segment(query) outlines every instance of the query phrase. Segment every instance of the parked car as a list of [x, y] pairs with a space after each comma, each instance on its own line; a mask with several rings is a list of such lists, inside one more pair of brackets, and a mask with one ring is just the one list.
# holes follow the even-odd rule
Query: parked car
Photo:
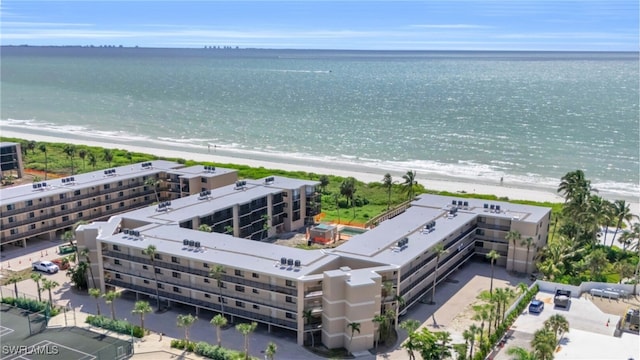
[[51, 274], [56, 273], [59, 271], [59, 267], [55, 264], [50, 261], [37, 261], [32, 264], [33, 271], [39, 271], [46, 272]]
[[529, 313], [540, 313], [543, 311], [544, 307], [544, 302], [543, 302], [539, 300], [533, 300], [530, 304], [528, 310], [529, 308]]

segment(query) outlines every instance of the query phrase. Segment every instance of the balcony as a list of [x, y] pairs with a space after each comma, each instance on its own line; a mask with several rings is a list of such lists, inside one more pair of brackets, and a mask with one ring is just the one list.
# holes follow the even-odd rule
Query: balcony
[[[255, 320], [275, 325], [295, 331], [297, 330], [297, 322], [286, 320], [235, 308], [227, 305], [224, 309], [224, 314], [229, 314], [250, 320]], [[218, 312], [222, 312], [220, 304], [216, 304], [208, 301], [196, 299], [178, 294], [164, 291], [159, 289], [158, 293], [160, 297], [189, 305], [201, 307]], [[142, 293], [152, 296], [156, 295], [156, 290], [145, 287], [128, 283], [117, 279], [108, 279], [107, 284]]]

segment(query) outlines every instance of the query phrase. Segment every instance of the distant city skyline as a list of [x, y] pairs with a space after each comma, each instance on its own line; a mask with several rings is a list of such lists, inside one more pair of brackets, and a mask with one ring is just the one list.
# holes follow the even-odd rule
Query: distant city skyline
[[0, 6], [1, 45], [56, 45], [192, 48], [215, 47], [368, 50], [532, 50], [555, 51], [639, 51], [639, 5], [637, 0], [572, 0], [550, 1], [545, 0], [439, 1], [202, 1], [44, 1], [4, 0]]

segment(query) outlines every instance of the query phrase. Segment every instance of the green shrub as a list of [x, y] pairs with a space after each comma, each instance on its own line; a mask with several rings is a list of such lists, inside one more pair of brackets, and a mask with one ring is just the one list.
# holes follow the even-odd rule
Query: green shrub
[[[34, 299], [18, 298], [7, 297], [1, 299], [2, 303], [8, 304], [28, 311], [34, 313], [45, 311], [49, 302], [45, 301], [41, 302]], [[60, 309], [56, 307], [52, 307], [48, 316], [53, 317], [60, 313]]]
[[138, 326], [134, 326], [130, 323], [126, 321], [122, 320], [113, 320], [101, 315], [97, 316], [89, 315], [86, 320], [86, 322], [93, 326], [117, 332], [118, 333], [128, 335], [132, 335], [135, 337], [140, 338], [144, 336], [143, 330]]
[[196, 344], [194, 352], [199, 355], [212, 359], [217, 360], [230, 360], [234, 357], [232, 353], [226, 349], [221, 347], [212, 345], [205, 342], [200, 342]]

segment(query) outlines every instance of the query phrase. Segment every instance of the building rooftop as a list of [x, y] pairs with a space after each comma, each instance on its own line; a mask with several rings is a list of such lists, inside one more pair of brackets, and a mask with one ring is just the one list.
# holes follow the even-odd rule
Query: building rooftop
[[[99, 186], [116, 181], [125, 180], [142, 176], [151, 176], [161, 171], [176, 170], [183, 166], [177, 163], [163, 160], [150, 161], [151, 166], [141, 166], [148, 163], [141, 163], [111, 168], [114, 172], [106, 175], [106, 170], [95, 171], [56, 179], [49, 179], [38, 183], [8, 188], [0, 190], [0, 206], [13, 203], [66, 193], [92, 186]], [[36, 189], [32, 185], [42, 185]]]
[[181, 168], [177, 171], [171, 171], [171, 173], [178, 173], [183, 178], [188, 179], [198, 177], [207, 177], [209, 178], [225, 174], [237, 172], [237, 170], [233, 169], [221, 168], [217, 167], [213, 167], [214, 170], [211, 170], [203, 165], [195, 165], [185, 168]]
[[[133, 248], [144, 249], [150, 245], [154, 245], [159, 253], [197, 260], [211, 264], [219, 264], [232, 268], [236, 267], [259, 273], [294, 279], [311, 274], [317, 268], [335, 260], [337, 256], [319, 251], [310, 251], [251, 240], [244, 239], [218, 233], [211, 233], [181, 228], [174, 225], [147, 225], [137, 229], [141, 234], [140, 238], [122, 233], [117, 233], [111, 236], [100, 238], [104, 243], [117, 244]], [[301, 266], [282, 266], [280, 262], [283, 257], [289, 259], [300, 260]], [[192, 240], [201, 244], [200, 249], [183, 245], [183, 239]]]
[[311, 180], [297, 179], [279, 176], [271, 176], [260, 179], [254, 180], [246, 180], [247, 184], [266, 186], [274, 188], [283, 189], [290, 189], [299, 188], [303, 186], [315, 186], [320, 184], [320, 181]]

